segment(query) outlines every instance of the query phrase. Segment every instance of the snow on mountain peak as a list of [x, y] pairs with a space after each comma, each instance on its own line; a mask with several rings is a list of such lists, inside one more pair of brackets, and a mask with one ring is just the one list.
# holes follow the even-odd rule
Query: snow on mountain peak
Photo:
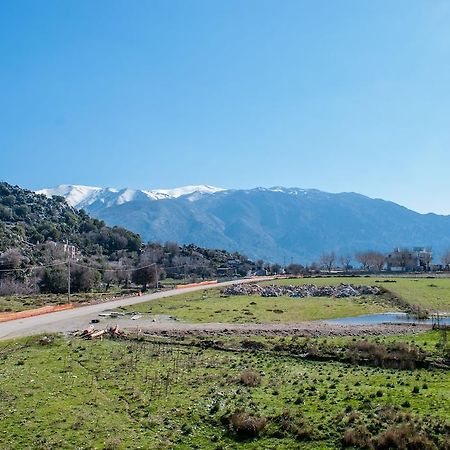
[[158, 189], [153, 192], [165, 195], [172, 198], [177, 198], [186, 195], [197, 193], [208, 193], [210, 194], [226, 190], [224, 189], [208, 185], [190, 185], [186, 186], [172, 189]]
[[171, 189], [137, 190], [129, 188], [125, 188], [120, 190], [113, 188], [104, 188], [80, 185], [60, 185], [56, 187], [38, 190], [36, 193], [45, 195], [49, 197], [56, 195], [65, 197], [68, 204], [79, 209], [91, 205], [97, 201], [110, 205], [115, 204], [120, 205], [132, 201], [148, 199], [153, 200], [159, 200], [177, 198], [184, 196], [190, 196], [188, 199], [192, 201], [196, 200], [200, 194], [212, 194], [217, 192], [224, 191], [224, 189], [206, 185], [197, 185], [187, 186]]
[[36, 191], [36, 193], [45, 195], [49, 197], [56, 195], [65, 197], [68, 204], [74, 207], [80, 208], [84, 205], [91, 204], [93, 198], [100, 192], [104, 190], [98, 187], [79, 185], [60, 185], [54, 188], [43, 189]]

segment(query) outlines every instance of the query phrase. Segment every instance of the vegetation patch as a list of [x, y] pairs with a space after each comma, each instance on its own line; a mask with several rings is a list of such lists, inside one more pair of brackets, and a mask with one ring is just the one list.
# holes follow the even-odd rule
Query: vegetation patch
[[[4, 432], [0, 434], [0, 448], [7, 450], [23, 448], [117, 448], [203, 448], [275, 448], [338, 449], [345, 445], [360, 448], [448, 448], [450, 371], [436, 367], [432, 370], [421, 368], [404, 370], [356, 365], [335, 361], [311, 361], [283, 351], [272, 351], [276, 345], [296, 344], [299, 348], [308, 339], [276, 338], [223, 338], [214, 345], [241, 351], [224, 351], [208, 346], [201, 347], [199, 338], [173, 340], [139, 337], [131, 341], [65, 339], [52, 336], [0, 342], [0, 418]], [[438, 358], [442, 351], [436, 347], [440, 337], [435, 331], [424, 335], [378, 339], [388, 345], [406, 341], [429, 350], [429, 357]], [[309, 340], [309, 346], [349, 347], [354, 341], [350, 338]], [[242, 373], [247, 381], [249, 369], [261, 376], [259, 383], [240, 383]]]
[[437, 311], [450, 313], [450, 278], [433, 278], [431, 284], [429, 278], [423, 277], [406, 276], [389, 278], [361, 277], [323, 276], [325, 277], [309, 277], [277, 280], [276, 283], [282, 285], [314, 284], [319, 286], [334, 285], [338, 285], [344, 282], [350, 282], [353, 284], [362, 284], [384, 288], [386, 292], [391, 293], [391, 301], [397, 302], [400, 300], [398, 307], [402, 308], [416, 307], [433, 312]]
[[236, 323], [265, 323], [269, 322], [292, 323], [313, 320], [328, 319], [351, 316], [392, 311], [396, 309], [390, 302], [381, 296], [373, 296], [338, 298], [326, 297], [292, 298], [287, 296], [275, 297], [267, 297], [240, 295], [232, 296], [223, 296], [219, 289], [210, 289], [202, 292], [184, 293], [177, 296], [135, 305], [126, 309], [142, 313], [161, 314], [169, 314], [183, 321], [196, 323], [203, 322]]

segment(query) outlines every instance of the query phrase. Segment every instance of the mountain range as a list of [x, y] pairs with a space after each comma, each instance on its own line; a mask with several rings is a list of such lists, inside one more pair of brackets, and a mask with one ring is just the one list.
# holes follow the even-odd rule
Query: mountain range
[[374, 199], [355, 193], [328, 193], [313, 189], [287, 188], [282, 187], [243, 189], [223, 189], [207, 185], [189, 186], [173, 189], [144, 190], [105, 188], [74, 185], [63, 185], [53, 188], [36, 191], [47, 196], [63, 196], [72, 207], [85, 210], [94, 217], [104, 220], [109, 225], [120, 225], [140, 234], [145, 241], [175, 241], [181, 244], [194, 243], [201, 246], [242, 252], [251, 257], [281, 263], [294, 261], [305, 263], [316, 261], [322, 253], [333, 251], [338, 255], [352, 255], [356, 252], [368, 250], [389, 251], [397, 247], [429, 246], [433, 248], [436, 260], [442, 252], [450, 247], [450, 217], [434, 214], [421, 214], [389, 201]]

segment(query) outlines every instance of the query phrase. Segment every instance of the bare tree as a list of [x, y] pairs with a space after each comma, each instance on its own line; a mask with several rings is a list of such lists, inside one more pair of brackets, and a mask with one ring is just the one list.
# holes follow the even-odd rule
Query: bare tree
[[113, 270], [108, 270], [104, 272], [103, 277], [103, 283], [105, 283], [105, 290], [108, 291], [111, 285], [118, 282], [118, 275], [117, 271]]
[[160, 244], [154, 243], [152, 243], [146, 247], [141, 255], [141, 259], [145, 259], [148, 263], [160, 263], [162, 260], [164, 256], [164, 252], [163, 248]]
[[370, 264], [370, 252], [360, 252], [355, 255], [355, 259], [361, 264], [364, 271], [365, 271], [369, 270]]
[[450, 250], [446, 250], [442, 256], [441, 259], [441, 261], [445, 269], [446, 267], [446, 269], [450, 268]]
[[379, 272], [384, 268], [385, 262], [385, 257], [382, 253], [371, 251], [373, 252], [369, 252], [370, 256], [369, 261], [371, 271], [372, 270]]
[[305, 269], [307, 272], [312, 273], [319, 273], [320, 271], [320, 267], [318, 262], [314, 261], [308, 265]]
[[361, 263], [363, 270], [368, 271], [375, 271], [379, 272], [383, 269], [386, 261], [384, 254], [374, 251], [367, 251], [365, 252], [360, 252], [355, 255], [356, 260]]
[[328, 270], [328, 272], [332, 272], [331, 271], [334, 266], [334, 265], [336, 258], [335, 252], [331, 252], [329, 253], [325, 253], [321, 255], [320, 260], [320, 265]]
[[7, 277], [9, 278], [4, 278], [0, 280], [0, 296], [6, 296], [19, 295], [28, 294], [32, 293], [32, 289], [25, 283], [12, 278], [13, 277]]
[[340, 256], [339, 261], [341, 265], [341, 266], [347, 273], [350, 268], [351, 256], [347, 255], [342, 255], [344, 256]]
[[22, 263], [23, 256], [20, 250], [16, 248], [11, 248], [0, 255], [0, 269], [5, 270], [14, 270], [20, 267], [21, 261]]

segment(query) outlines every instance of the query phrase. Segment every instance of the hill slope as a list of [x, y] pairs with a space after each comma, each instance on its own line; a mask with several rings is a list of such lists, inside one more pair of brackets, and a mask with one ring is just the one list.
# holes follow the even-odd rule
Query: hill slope
[[134, 252], [140, 249], [142, 244], [140, 236], [125, 229], [117, 226], [113, 228], [107, 226], [100, 220], [89, 217], [84, 211], [80, 211], [68, 205], [63, 197], [56, 196], [51, 198], [5, 183], [0, 183], [0, 253], [13, 247], [21, 249], [23, 253], [33, 259], [39, 257], [34, 249], [38, 244], [46, 241], [63, 242], [69, 242], [85, 255], [102, 255], [109, 256], [114, 252], [122, 250]]
[[[193, 244], [181, 246], [173, 242], [143, 244], [140, 236], [120, 226], [109, 227], [101, 220], [91, 218], [85, 211], [76, 209], [68, 205], [62, 196], [47, 197], [0, 181], [0, 296], [43, 292], [59, 294], [68, 292], [68, 269], [70, 265], [71, 292], [85, 292], [100, 288], [105, 292], [113, 285], [127, 289], [132, 285], [141, 285], [144, 290], [150, 285], [158, 286], [158, 282], [166, 276], [176, 279], [200, 279], [244, 275], [255, 269], [255, 265], [243, 255], [222, 250], [202, 248]], [[99, 190], [77, 189], [75, 197], [83, 201], [83, 194], [89, 195]], [[69, 195], [71, 190], [58, 190]]]

